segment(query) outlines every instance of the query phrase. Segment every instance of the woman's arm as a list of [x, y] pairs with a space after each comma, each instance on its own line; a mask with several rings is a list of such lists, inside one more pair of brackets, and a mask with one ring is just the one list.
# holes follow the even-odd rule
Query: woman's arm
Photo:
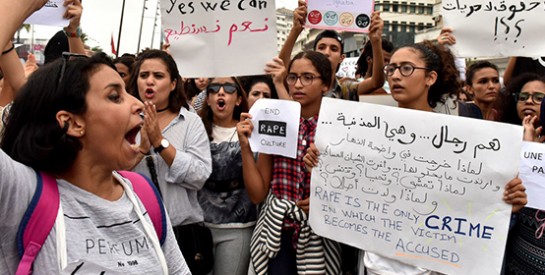
[[41, 8], [48, 0], [21, 0], [17, 1], [7, 0], [0, 0], [0, 45], [6, 45], [12, 39], [13, 35], [26, 19], [28, 17], [35, 11]]
[[506, 87], [508, 85], [511, 80], [513, 76], [514, 71], [517, 59], [517, 57], [510, 57], [507, 65], [503, 75], [503, 83]]
[[26, 78], [24, 70], [16, 51], [12, 49], [13, 45], [10, 41], [4, 48], [3, 46], [3, 51], [9, 50], [10, 51], [0, 57], [0, 66], [2, 69], [4, 76], [4, 88], [1, 90], [2, 94], [0, 98], [0, 106], [4, 106], [13, 100], [17, 92], [26, 82]]
[[372, 76], [364, 80], [358, 84], [358, 95], [368, 94], [384, 86], [385, 79], [384, 72], [383, 73], [384, 65], [384, 59], [382, 49], [382, 34], [384, 23], [380, 16], [380, 12], [376, 11], [372, 14], [371, 24], [369, 30], [369, 35], [373, 51]]
[[83, 10], [83, 8], [80, 0], [65, 0], [64, 5], [66, 9], [64, 16], [66, 18], [70, 21], [68, 26], [64, 28], [65, 33], [67, 34], [69, 47], [70, 52], [82, 54], [86, 54], [83, 41], [82, 42], [81, 36], [78, 35], [78, 30], [80, 27], [80, 22]]
[[243, 167], [243, 175], [246, 189], [250, 199], [254, 204], [258, 204], [264, 201], [266, 198], [270, 188], [270, 183], [272, 179], [272, 169], [273, 165], [272, 156], [265, 154], [259, 154], [257, 162], [255, 161], [253, 153], [251, 150], [248, 139], [253, 129], [253, 125], [251, 121], [251, 115], [247, 113], [241, 113], [241, 120], [237, 125], [237, 131], [241, 148]]
[[302, 31], [306, 20], [307, 10], [307, 3], [303, 0], [298, 0], [298, 8], [294, 10], [293, 19], [293, 25], [284, 44], [281, 49], [279, 54], [279, 58], [283, 61], [285, 66], [288, 66], [291, 59], [291, 53], [299, 35]]

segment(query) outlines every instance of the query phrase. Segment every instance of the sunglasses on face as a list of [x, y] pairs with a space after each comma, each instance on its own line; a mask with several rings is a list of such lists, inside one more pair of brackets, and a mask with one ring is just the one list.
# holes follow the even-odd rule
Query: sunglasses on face
[[234, 84], [230, 83], [219, 84], [217, 83], [212, 83], [214, 84], [210, 84], [207, 88], [207, 92], [210, 94], [214, 94], [219, 92], [222, 87], [224, 91], [224, 92], [230, 94], [232, 94], [236, 92], [237, 91], [237, 87]]

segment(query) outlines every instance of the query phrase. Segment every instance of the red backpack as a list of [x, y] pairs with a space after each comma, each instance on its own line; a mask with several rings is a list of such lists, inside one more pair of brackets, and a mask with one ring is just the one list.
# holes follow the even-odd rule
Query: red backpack
[[[18, 275], [26, 275], [32, 273], [32, 265], [41, 248], [55, 223], [60, 203], [60, 198], [57, 183], [55, 178], [45, 173], [37, 173], [37, 184], [36, 191], [21, 221], [17, 234], [17, 245], [19, 254], [21, 258], [16, 273]], [[119, 171], [120, 174], [131, 181], [134, 191], [143, 204], [153, 224], [161, 245], [163, 245], [166, 238], [166, 214], [163, 203], [158, 191], [153, 183], [143, 175], [134, 172], [124, 171]]]

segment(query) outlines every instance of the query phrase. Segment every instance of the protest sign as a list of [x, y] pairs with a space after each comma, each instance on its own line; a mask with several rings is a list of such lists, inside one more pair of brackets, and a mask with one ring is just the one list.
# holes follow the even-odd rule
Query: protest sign
[[457, 41], [453, 48], [454, 53], [461, 57], [496, 56], [522, 56], [535, 57], [544, 55], [542, 46], [545, 42], [545, 38], [537, 34], [545, 27], [545, 1], [515, 1], [493, 0], [443, 0], [441, 12], [445, 21], [445, 26], [452, 27]]
[[522, 142], [521, 158], [519, 170], [519, 176], [525, 186], [528, 200], [527, 207], [545, 210], [545, 145], [534, 142]]
[[371, 15], [374, 9], [374, 0], [308, 0], [308, 14], [307, 16], [306, 27], [321, 29], [331, 29], [343, 31], [358, 32], [367, 33], [371, 19]]
[[187, 77], [214, 77], [264, 74], [265, 63], [272, 60], [277, 54], [275, 4], [274, 0], [239, 0], [235, 1], [225, 0], [171, 0], [161, 2], [163, 29], [163, 35], [166, 42], [170, 43], [170, 50], [178, 65], [182, 76]]
[[344, 58], [337, 73], [336, 72], [336, 76], [342, 78], [344, 77], [355, 78], [356, 65], [357, 61], [360, 58], [356, 57], [347, 57], [349, 58]]
[[292, 158], [296, 158], [301, 105], [298, 102], [286, 100], [267, 99], [263, 98], [256, 101], [249, 112], [252, 116], [252, 122], [254, 126], [251, 136], [249, 140], [252, 151], [270, 154], [280, 155]]
[[25, 22], [27, 24], [33, 24], [53, 26], [58, 26], [63, 27], [69, 25], [69, 20], [62, 18], [66, 10], [64, 6], [64, 0], [49, 0], [41, 9], [33, 13]]
[[323, 98], [315, 141], [320, 153], [318, 166], [312, 169], [310, 205], [310, 225], [317, 234], [338, 241], [406, 263], [448, 274], [500, 274], [512, 208], [502, 200], [505, 184], [516, 176], [521, 145], [522, 128], [517, 126], [427, 112], [364, 103], [350, 102]]
[[387, 94], [389, 95], [363, 95], [359, 97], [359, 101], [362, 102], [390, 106], [397, 106], [398, 104], [391, 95]]

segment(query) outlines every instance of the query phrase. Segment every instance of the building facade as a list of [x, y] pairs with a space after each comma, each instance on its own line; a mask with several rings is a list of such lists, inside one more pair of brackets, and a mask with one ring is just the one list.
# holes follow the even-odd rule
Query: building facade
[[403, 1], [381, 0], [375, 0], [375, 10], [381, 11], [381, 16], [384, 21], [384, 29], [383, 34], [385, 38], [393, 42], [396, 47], [414, 43], [416, 33], [429, 29], [434, 29], [441, 18], [437, 17], [435, 8], [441, 0], [421, 0]]

